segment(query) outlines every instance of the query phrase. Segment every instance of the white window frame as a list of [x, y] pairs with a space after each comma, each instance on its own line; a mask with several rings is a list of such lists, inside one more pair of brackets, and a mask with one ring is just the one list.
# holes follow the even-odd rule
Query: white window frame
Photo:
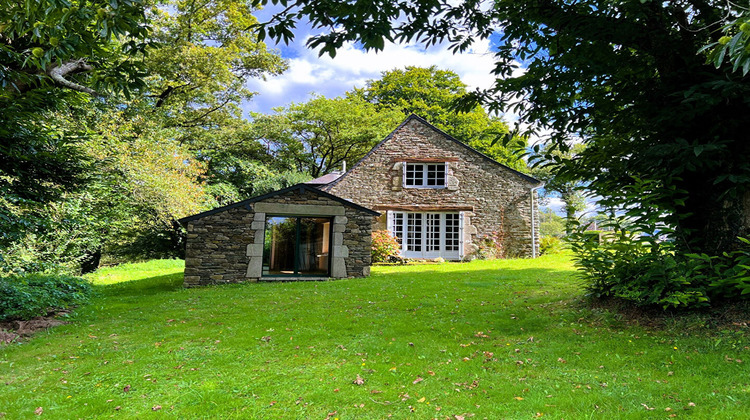
[[[464, 212], [415, 212], [387, 211], [387, 230], [395, 237], [401, 236], [401, 244], [400, 255], [406, 258], [430, 259], [437, 258], [442, 258], [454, 260], [458, 260], [463, 257], [464, 243]], [[458, 218], [458, 246], [456, 250], [446, 250], [447, 234], [446, 230], [447, 224], [447, 214], [456, 214]], [[411, 217], [412, 219], [417, 218], [421, 221], [421, 229], [419, 241], [420, 245], [420, 251], [408, 251], [409, 239], [409, 215], [416, 215]], [[437, 221], [439, 226], [438, 233], [438, 250], [428, 251], [429, 240], [432, 236], [429, 231], [429, 218], [434, 220], [434, 216], [427, 217], [430, 215], [438, 215]], [[403, 221], [401, 225], [397, 227], [395, 221], [398, 217]], [[396, 232], [399, 227], [400, 232]]]
[[[410, 162], [402, 162], [403, 173], [402, 180], [402, 187], [405, 188], [430, 189], [443, 189], [447, 188], [448, 180], [448, 162], [429, 162], [425, 163], [421, 162]], [[427, 185], [428, 179], [428, 165], [444, 165], [444, 170], [443, 185]], [[420, 165], [422, 168], [422, 185], [407, 185], [407, 165]]]

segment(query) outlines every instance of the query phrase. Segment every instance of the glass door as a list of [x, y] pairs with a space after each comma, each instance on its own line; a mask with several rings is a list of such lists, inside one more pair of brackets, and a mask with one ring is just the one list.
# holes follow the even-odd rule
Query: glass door
[[263, 276], [328, 276], [330, 272], [331, 219], [294, 216], [267, 216], [265, 231], [263, 261]]

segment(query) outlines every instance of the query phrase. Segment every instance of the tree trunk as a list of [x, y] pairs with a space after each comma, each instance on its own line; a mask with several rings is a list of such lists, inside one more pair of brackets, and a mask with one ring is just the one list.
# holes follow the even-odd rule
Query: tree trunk
[[101, 248], [97, 248], [96, 250], [92, 251], [87, 251], [85, 256], [81, 263], [81, 274], [87, 274], [95, 271], [99, 266], [101, 260], [102, 254]]
[[725, 188], [721, 188], [722, 184], [714, 185], [711, 181], [712, 177], [705, 177], [700, 180], [693, 177], [691, 185], [686, 187], [690, 195], [686, 202], [685, 217], [681, 220], [678, 232], [686, 252], [703, 253], [710, 255], [720, 255], [724, 252], [729, 252], [737, 249], [741, 243], [737, 238], [741, 237], [750, 238], [750, 192], [747, 188], [734, 192], [728, 192]]

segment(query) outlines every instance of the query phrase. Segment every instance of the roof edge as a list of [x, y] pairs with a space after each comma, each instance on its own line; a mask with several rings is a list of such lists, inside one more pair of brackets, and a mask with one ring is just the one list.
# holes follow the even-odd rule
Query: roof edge
[[245, 206], [269, 198], [297, 190], [301, 192], [308, 191], [321, 196], [328, 198], [357, 210], [363, 211], [373, 216], [380, 216], [380, 213], [332, 194], [310, 185], [300, 183], [289, 187], [246, 199], [238, 202], [233, 203], [189, 216], [178, 219], [177, 222], [183, 225], [189, 222], [193, 221], [215, 214], [235, 208]]

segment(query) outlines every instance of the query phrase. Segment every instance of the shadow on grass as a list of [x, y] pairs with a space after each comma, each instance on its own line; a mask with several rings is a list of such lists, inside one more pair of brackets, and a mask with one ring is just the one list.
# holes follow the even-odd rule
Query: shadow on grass
[[[488, 285], [497, 285], [499, 281], [514, 282], [520, 284], [526, 284], [537, 281], [548, 281], [554, 283], [560, 282], [566, 285], [577, 285], [581, 283], [575, 275], [576, 271], [571, 269], [549, 268], [544, 267], [516, 268], [479, 269], [468, 267], [464, 268], [453, 268], [445, 270], [437, 269], [418, 269], [412, 268], [402, 271], [374, 271], [372, 277], [377, 279], [382, 277], [412, 279], [419, 277], [431, 280], [438, 280], [442, 278], [449, 280], [460, 280], [469, 286], [474, 282], [477, 286]], [[420, 266], [426, 268], [431, 266]]]
[[115, 295], [119, 296], [152, 295], [165, 292], [170, 292], [178, 290], [183, 290], [183, 272], [171, 274], [151, 277], [123, 282], [113, 284], [97, 285], [93, 285], [94, 294], [105, 296], [111, 296]]

